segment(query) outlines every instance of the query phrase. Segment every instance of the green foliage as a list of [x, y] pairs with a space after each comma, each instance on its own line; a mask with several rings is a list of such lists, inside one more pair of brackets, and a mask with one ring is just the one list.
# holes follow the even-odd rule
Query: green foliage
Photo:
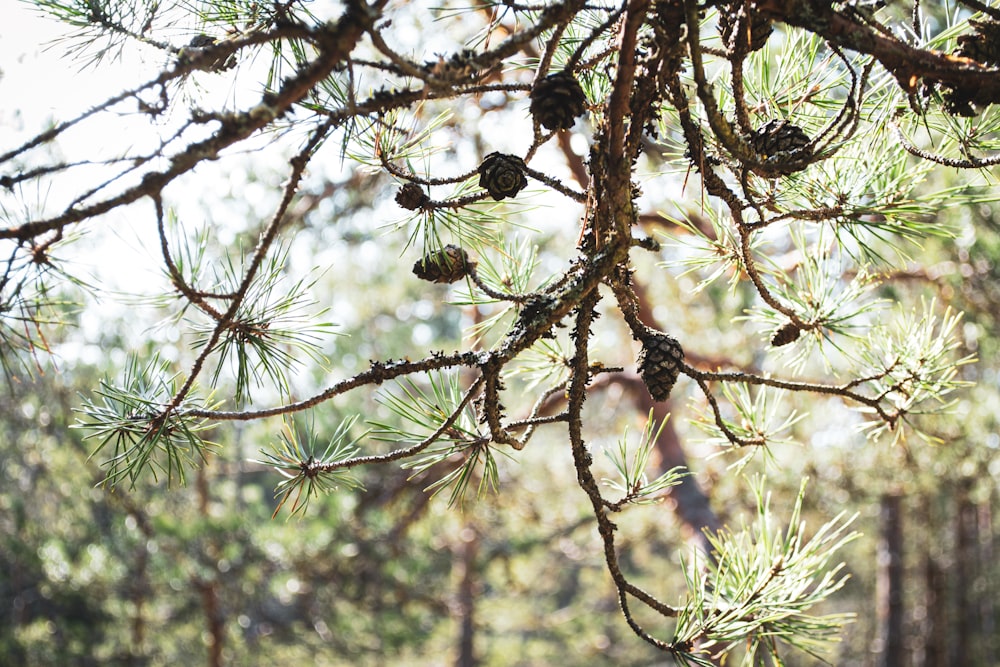
[[629, 503], [646, 504], [658, 500], [661, 495], [671, 487], [676, 486], [687, 473], [679, 466], [671, 469], [651, 481], [647, 478], [650, 456], [657, 440], [660, 436], [665, 425], [665, 421], [657, 427], [651, 410], [645, 426], [639, 437], [639, 442], [631, 456], [626, 437], [619, 438], [616, 448], [605, 452], [619, 475], [618, 479], [606, 479], [605, 483], [623, 496], [612, 505], [621, 506]]
[[[954, 352], [961, 346], [955, 332], [962, 316], [947, 309], [942, 317], [935, 316], [933, 303], [923, 303], [922, 313], [915, 310], [903, 316], [903, 324], [892, 332], [876, 329], [870, 334], [869, 345], [862, 352], [866, 370], [861, 376], [874, 395], [888, 403], [901, 415], [916, 415], [929, 410], [940, 411], [945, 398], [968, 383], [959, 377], [958, 368], [973, 361], [971, 354], [956, 361]], [[867, 423], [871, 436], [876, 437], [893, 425], [872, 421]]]
[[[308, 294], [316, 281], [299, 280], [289, 285], [285, 273], [287, 251], [282, 250], [268, 258], [260, 277], [250, 284], [220, 336], [217, 321], [199, 322], [192, 328], [195, 346], [204, 346], [215, 340], [210, 350], [219, 359], [212, 381], [213, 386], [217, 385], [224, 370], [235, 368], [235, 390], [233, 398], [237, 405], [252, 401], [253, 390], [261, 388], [266, 381], [283, 395], [290, 393], [289, 375], [304, 363], [304, 359], [321, 365], [327, 362], [319, 347], [335, 324], [316, 320], [326, 315], [327, 309], [314, 310], [315, 301]], [[214, 282], [222, 294], [235, 294], [246, 268], [238, 266], [228, 253]]]
[[131, 488], [147, 473], [157, 480], [162, 473], [168, 483], [185, 482], [186, 468], [203, 464], [216, 445], [201, 435], [214, 426], [206, 420], [190, 417], [191, 410], [212, 410], [213, 404], [188, 399], [178, 404], [171, 403], [171, 398], [176, 394], [178, 375], [169, 375], [169, 365], [154, 356], [143, 364], [133, 357], [124, 371], [120, 385], [103, 379], [96, 393], [99, 400], [86, 397], [78, 411], [80, 417], [76, 426], [91, 431], [85, 438], [99, 441], [91, 456], [109, 456], [101, 464], [108, 469], [103, 483], [113, 487], [126, 481]]
[[784, 666], [779, 646], [784, 642], [817, 657], [827, 652], [831, 643], [838, 641], [844, 624], [853, 620], [853, 614], [810, 615], [810, 609], [843, 587], [847, 577], [842, 573], [843, 563], [830, 568], [830, 561], [840, 549], [860, 536], [858, 532], [846, 532], [853, 519], [839, 515], [821, 526], [811, 537], [807, 537], [801, 515], [805, 486], [803, 482], [786, 526], [776, 526], [771, 510], [771, 500], [761, 476], [752, 482], [757, 505], [756, 519], [753, 525], [736, 532], [725, 530], [709, 537], [713, 550], [710, 557], [696, 559], [685, 567], [688, 595], [678, 619], [674, 642], [689, 647], [699, 644], [697, 652], [686, 651], [678, 656], [682, 664], [714, 664], [707, 657], [728, 656], [741, 647], [744, 651], [740, 664], [749, 667], [767, 659]]
[[496, 448], [479, 431], [474, 409], [468, 405], [457, 374], [430, 374], [427, 386], [419, 385], [407, 379], [401, 386], [399, 392], [384, 392], [378, 399], [402, 420], [401, 425], [373, 421], [375, 439], [398, 443], [407, 443], [420, 447], [420, 454], [404, 463], [402, 467], [414, 470], [410, 479], [421, 477], [431, 469], [447, 471], [425, 489], [435, 495], [448, 489], [448, 505], [463, 502], [470, 485], [476, 487], [477, 497], [482, 497], [488, 490], [499, 492], [499, 471], [495, 455]]
[[348, 440], [349, 433], [357, 418], [353, 417], [344, 421], [337, 427], [323, 451], [319, 452], [317, 436], [311, 427], [303, 432], [294, 422], [284, 424], [280, 442], [274, 445], [271, 451], [262, 451], [263, 458], [257, 462], [281, 472], [286, 478], [275, 489], [275, 496], [280, 498], [273, 516], [277, 516], [289, 498], [293, 499], [289, 515], [304, 514], [312, 498], [327, 494], [340, 487], [351, 489], [363, 488], [362, 483], [348, 471], [336, 469], [338, 464], [355, 456], [360, 450], [357, 444], [364, 435]]

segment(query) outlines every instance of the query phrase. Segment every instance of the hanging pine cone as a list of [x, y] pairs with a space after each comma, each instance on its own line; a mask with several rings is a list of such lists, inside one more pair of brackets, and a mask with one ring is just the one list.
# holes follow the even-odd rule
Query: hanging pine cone
[[770, 19], [762, 13], [756, 10], [756, 3], [739, 1], [720, 7], [718, 27], [725, 44], [736, 52], [745, 54], [763, 48], [773, 31], [772, 23]]
[[642, 349], [637, 360], [638, 371], [650, 394], [655, 401], [662, 401], [668, 398], [680, 372], [684, 354], [679, 342], [671, 336], [654, 330], [650, 330], [641, 338]]
[[974, 117], [979, 113], [974, 104], [976, 102], [975, 95], [968, 89], [942, 86], [941, 91], [944, 109], [948, 113], [955, 116], [968, 117]]
[[791, 343], [798, 339], [801, 333], [799, 326], [792, 322], [787, 322], [776, 331], [771, 340], [771, 345], [775, 347], [783, 346]]
[[756, 130], [751, 138], [752, 145], [757, 153], [766, 158], [778, 153], [795, 151], [808, 145], [811, 140], [801, 128], [786, 121], [774, 119], [770, 121]]
[[479, 73], [473, 63], [476, 53], [469, 49], [453, 54], [447, 61], [443, 56], [439, 56], [437, 61], [428, 61], [424, 63], [423, 69], [437, 80], [444, 83], [453, 83], [477, 78]]
[[449, 244], [440, 250], [429, 254], [416, 262], [413, 267], [413, 272], [417, 277], [430, 282], [439, 283], [453, 283], [463, 278], [475, 267], [476, 263], [469, 260], [468, 256], [465, 250], [457, 246]]
[[480, 177], [479, 185], [487, 190], [492, 198], [498, 201], [508, 197], [514, 198], [517, 193], [527, 186], [526, 166], [523, 160], [517, 156], [494, 152], [486, 156], [478, 170]]
[[[179, 51], [178, 56], [182, 62], [201, 57], [204, 52], [218, 44], [219, 40], [208, 34], [198, 34], [192, 38], [188, 45]], [[229, 70], [235, 67], [237, 63], [236, 57], [233, 53], [227, 57], [221, 56], [212, 61], [203, 63], [198, 67], [203, 70], [217, 73]]]
[[763, 160], [763, 163], [757, 165], [754, 170], [757, 174], [768, 177], [787, 175], [805, 168], [813, 154], [808, 147], [811, 141], [809, 137], [801, 128], [786, 121], [775, 119], [758, 128], [750, 137], [750, 144]]
[[968, 24], [974, 28], [974, 34], [961, 35], [957, 39], [958, 47], [954, 54], [972, 59], [989, 66], [1000, 66], [1000, 22], [990, 20], [981, 21], [970, 19]]
[[429, 197], [420, 186], [415, 183], [407, 183], [400, 188], [395, 197], [395, 201], [403, 208], [409, 210], [416, 210], [420, 208], [430, 201]]
[[573, 75], [567, 71], [561, 71], [547, 76], [535, 85], [530, 95], [530, 113], [545, 128], [551, 130], [569, 129], [573, 126], [575, 119], [585, 112], [586, 97], [584, 91]]
[[188, 46], [198, 48], [204, 48], [215, 45], [218, 41], [215, 37], [207, 34], [198, 34], [191, 39]]

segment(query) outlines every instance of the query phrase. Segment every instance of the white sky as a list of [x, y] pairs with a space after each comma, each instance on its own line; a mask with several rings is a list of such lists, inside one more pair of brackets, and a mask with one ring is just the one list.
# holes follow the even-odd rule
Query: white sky
[[0, 145], [8, 149], [12, 144], [12, 131], [21, 130], [15, 136], [22, 137], [54, 117], [63, 116], [67, 110], [77, 111], [102, 100], [113, 87], [113, 80], [119, 78], [124, 65], [106, 62], [100, 66], [100, 76], [92, 69], [81, 75], [80, 66], [62, 55], [67, 42], [55, 41], [67, 34], [67, 26], [43, 15], [29, 4], [18, 0], [4, 8], [4, 19], [0, 27]]
[[[150, 75], [151, 67], [144, 68], [137, 62], [117, 62], [109, 58], [96, 67], [65, 57], [66, 47], [78, 41], [60, 39], [72, 33], [72, 28], [44, 15], [25, 2], [4, 0], [4, 19], [0, 24], [0, 154], [12, 150], [55, 122], [69, 119]], [[148, 230], [132, 225], [122, 233], [102, 236], [90, 249], [99, 248], [99, 252], [72, 252], [65, 267], [75, 277], [108, 287], [108, 280], [125, 276], [133, 284], [150, 284], [161, 279], [156, 265], [149, 261], [149, 253], [140, 249], [138, 238]], [[58, 155], [70, 152], [74, 158], [101, 154], [116, 140], [132, 140], [122, 117], [109, 116], [90, 119], [80, 131], [72, 132], [53, 148]], [[28, 185], [13, 192], [0, 191], [0, 216], [19, 218], [26, 215], [33, 216], [59, 208], [59, 192]], [[130, 310], [128, 305], [105, 299], [100, 302], [100, 308], [89, 307], [80, 323], [83, 340], [100, 340], [97, 331], [111, 318], [121, 317]], [[95, 345], [73, 350], [74, 342], [61, 347], [57, 354], [56, 366], [76, 358], [93, 362], [104, 353]], [[28, 154], [25, 158], [29, 165], [43, 159], [48, 147]], [[68, 196], [77, 194], [76, 187], [62, 188]], [[11, 173], [13, 166], [2, 165], [3, 173]]]

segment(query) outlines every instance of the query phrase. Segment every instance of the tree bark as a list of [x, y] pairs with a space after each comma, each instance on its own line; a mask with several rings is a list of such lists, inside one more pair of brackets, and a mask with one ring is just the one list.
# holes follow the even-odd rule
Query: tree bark
[[877, 556], [876, 605], [877, 609], [878, 633], [872, 650], [877, 656], [877, 667], [904, 667], [904, 649], [903, 626], [904, 615], [903, 592], [903, 550], [902, 495], [898, 493], [886, 493], [880, 499], [880, 533]]
[[922, 519], [923, 527], [921, 543], [923, 554], [923, 575], [925, 616], [922, 623], [919, 649], [914, 661], [915, 667], [948, 667], [948, 594], [945, 573], [940, 561], [941, 547], [938, 540], [928, 539], [940, 530], [939, 525], [940, 520], [932, 516], [931, 499], [925, 496], [922, 502]]
[[[196, 584], [201, 595], [203, 608], [209, 640], [207, 662], [208, 667], [223, 667], [223, 652], [225, 636], [225, 627], [219, 603], [218, 584], [214, 577], [207, 579], [197, 578]], [[206, 469], [203, 465], [197, 469], [196, 484], [199, 513], [204, 517], [208, 517], [209, 511], [210, 492]], [[206, 555], [214, 565], [217, 559], [214, 537], [210, 535], [206, 550]]]
[[988, 496], [977, 508], [979, 545], [978, 551], [982, 584], [979, 591], [980, 601], [979, 601], [981, 649], [985, 657], [995, 656], [1000, 648], [997, 634], [995, 600], [1000, 591], [997, 586], [993, 529], [991, 500]]
[[976, 585], [978, 567], [977, 562], [978, 524], [977, 508], [970, 500], [971, 480], [962, 480], [957, 493], [955, 559], [955, 626], [952, 641], [952, 665], [978, 665], [976, 645], [977, 639], [978, 616], [975, 601], [976, 597], [974, 589]]
[[459, 619], [459, 630], [458, 647], [455, 667], [475, 667], [479, 664], [475, 654], [475, 599], [477, 587], [477, 559], [479, 543], [479, 533], [472, 524], [468, 523], [460, 533], [461, 544], [459, 548], [457, 567], [459, 577], [457, 601], [457, 611]]

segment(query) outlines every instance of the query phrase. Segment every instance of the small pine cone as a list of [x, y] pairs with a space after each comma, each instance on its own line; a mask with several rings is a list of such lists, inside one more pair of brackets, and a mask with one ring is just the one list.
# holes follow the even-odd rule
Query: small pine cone
[[395, 197], [395, 201], [403, 208], [409, 210], [417, 210], [431, 200], [421, 187], [415, 183], [407, 183], [400, 188]]
[[955, 88], [941, 86], [942, 98], [945, 111], [953, 116], [970, 117], [976, 116], [978, 112], [974, 105], [975, 97], [968, 89]]
[[563, 71], [546, 76], [536, 84], [530, 94], [531, 103], [529, 109], [531, 114], [544, 127], [549, 130], [569, 129], [573, 126], [575, 119], [584, 113], [586, 101], [585, 93], [576, 78], [569, 71]]
[[478, 71], [471, 62], [477, 53], [470, 50], [464, 50], [460, 53], [456, 53], [446, 60], [440, 56], [438, 60], [425, 62], [423, 69], [436, 79], [446, 83], [453, 83], [465, 80], [478, 78]]
[[494, 152], [486, 156], [478, 170], [480, 177], [479, 185], [487, 190], [492, 198], [498, 201], [508, 197], [514, 198], [517, 193], [527, 186], [526, 166], [523, 160], [517, 156]]
[[718, 27], [725, 44], [732, 47], [737, 53], [748, 53], [762, 49], [773, 31], [771, 19], [755, 9], [755, 3], [745, 3], [739, 0], [727, 6], [721, 7], [720, 11]]
[[805, 168], [812, 154], [808, 147], [811, 141], [808, 135], [799, 127], [784, 120], [772, 120], [755, 130], [749, 139], [753, 148], [765, 162], [756, 168], [755, 172], [766, 177], [787, 175]]
[[[212, 36], [207, 34], [198, 34], [191, 39], [188, 45], [180, 50], [179, 57], [183, 60], [190, 60], [202, 54], [206, 50], [218, 44], [219, 40]], [[237, 63], [235, 54], [231, 54], [227, 57], [220, 57], [213, 61], [202, 64], [199, 68], [206, 71], [215, 72], [221, 72], [229, 70], [236, 66]]]
[[439, 251], [431, 253], [416, 262], [413, 267], [413, 272], [418, 278], [436, 283], [453, 283], [465, 277], [471, 269], [475, 267], [476, 263], [469, 260], [468, 256], [465, 250], [457, 246], [449, 244]]
[[975, 34], [960, 35], [957, 39], [958, 47], [954, 54], [972, 59], [989, 66], [1000, 66], [1000, 22], [989, 20], [985, 21], [969, 20], [969, 24], [973, 27]]
[[801, 128], [784, 120], [772, 120], [756, 130], [750, 140], [754, 148], [762, 157], [768, 157], [781, 152], [791, 152], [807, 146], [811, 140]]
[[637, 360], [637, 364], [640, 375], [654, 401], [662, 401], [668, 398], [680, 372], [684, 354], [679, 342], [671, 336], [660, 332], [650, 330], [646, 335], [641, 338], [642, 349]]
[[787, 322], [776, 331], [771, 340], [771, 345], [775, 347], [783, 346], [791, 343], [797, 340], [801, 333], [801, 329], [794, 322]]
[[192, 38], [188, 45], [188, 46], [198, 48], [203, 48], [215, 45], [219, 41], [214, 37], [207, 34], [198, 34]]

